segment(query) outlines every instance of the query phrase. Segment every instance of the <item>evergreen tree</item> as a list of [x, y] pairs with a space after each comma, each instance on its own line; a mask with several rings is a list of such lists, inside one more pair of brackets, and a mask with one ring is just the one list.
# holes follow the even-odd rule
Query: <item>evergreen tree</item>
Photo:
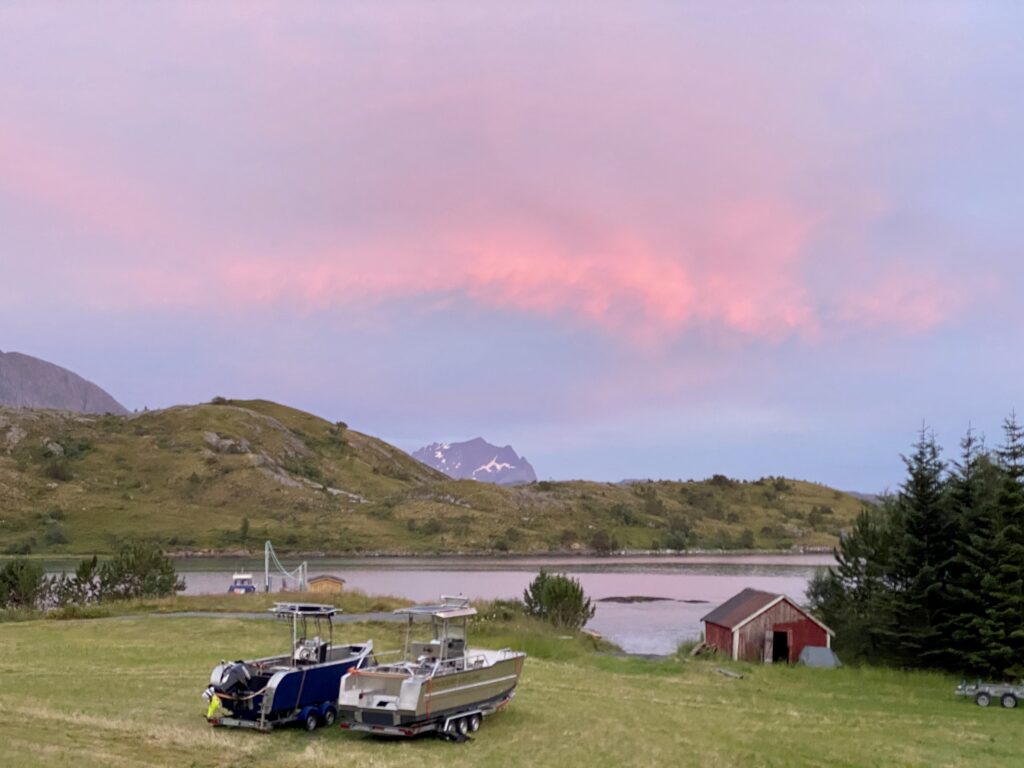
[[910, 457], [903, 457], [908, 473], [897, 499], [895, 513], [896, 524], [889, 576], [895, 588], [888, 594], [892, 604], [882, 611], [892, 620], [888, 625], [880, 625], [877, 631], [884, 636], [897, 659], [910, 666], [942, 665], [947, 662], [941, 628], [950, 624], [951, 619], [943, 593], [948, 569], [956, 553], [952, 539], [953, 522], [946, 503], [944, 479], [945, 466], [933, 433], [923, 427]]
[[986, 610], [977, 623], [984, 648], [981, 657], [993, 673], [1011, 676], [1024, 675], [1024, 429], [1018, 423], [1014, 413], [1004, 423], [1004, 445], [996, 452], [1003, 475], [995, 503], [995, 533], [992, 539], [991, 568], [982, 580], [982, 591], [988, 595]]
[[949, 659], [944, 668], [963, 673], [986, 674], [990, 672], [990, 665], [986, 658], [982, 623], [990, 602], [990, 596], [982, 585], [993, 566], [992, 556], [995, 528], [993, 524], [995, 494], [1003, 474], [985, 449], [983, 439], [976, 436], [971, 428], [960, 442], [961, 456], [949, 480], [949, 503], [953, 524], [952, 533], [956, 554], [946, 581], [944, 593], [949, 604], [949, 623], [940, 628], [946, 640]]
[[841, 538], [839, 546], [833, 550], [837, 565], [817, 575], [809, 585], [808, 597], [812, 610], [837, 633], [845, 653], [858, 658], [877, 660], [887, 655], [887, 649], [879, 640], [877, 628], [890, 626], [892, 622], [884, 613], [891, 601], [892, 584], [888, 577], [893, 533], [891, 522], [893, 514], [893, 500], [887, 498], [880, 509], [865, 507], [855, 520], [851, 530]]

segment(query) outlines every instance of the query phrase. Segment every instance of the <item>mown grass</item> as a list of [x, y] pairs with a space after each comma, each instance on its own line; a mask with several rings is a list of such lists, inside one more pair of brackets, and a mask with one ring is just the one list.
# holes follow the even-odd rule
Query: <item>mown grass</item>
[[[655, 765], [832, 766], [1012, 766], [1024, 762], [1021, 712], [978, 708], [951, 696], [954, 681], [944, 676], [864, 668], [828, 670], [730, 665], [746, 674], [741, 681], [715, 674], [718, 662], [676, 657], [654, 662], [599, 653], [589, 637], [566, 637], [523, 618], [480, 622], [475, 638], [481, 645], [521, 647], [530, 653], [516, 699], [507, 710], [490, 718], [472, 743], [457, 746], [434, 740], [388, 741], [331, 729], [312, 734], [286, 729], [268, 735], [212, 729], [204, 722], [201, 695], [211, 668], [223, 658], [249, 657], [278, 652], [286, 638], [274, 623], [225, 618], [207, 619], [149, 616], [87, 621], [32, 621], [0, 625], [0, 763], [11, 767], [66, 764], [81, 766], [355, 766], [416, 768], [420, 766], [650, 766]], [[342, 626], [341, 633], [354, 640], [372, 637], [378, 648], [398, 647], [400, 627], [379, 624]]]

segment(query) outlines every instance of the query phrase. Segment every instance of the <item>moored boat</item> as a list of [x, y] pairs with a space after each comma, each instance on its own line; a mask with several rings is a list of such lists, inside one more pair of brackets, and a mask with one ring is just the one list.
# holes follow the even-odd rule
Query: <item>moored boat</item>
[[207, 718], [212, 725], [252, 728], [264, 731], [292, 722], [301, 722], [309, 731], [321, 724], [330, 725], [335, 722], [337, 694], [341, 678], [351, 670], [372, 662], [372, 642], [335, 646], [333, 642], [333, 616], [340, 611], [332, 606], [296, 603], [279, 603], [271, 610], [274, 616], [291, 622], [291, 650], [289, 654], [246, 661], [223, 662], [213, 670], [209, 685], [204, 694], [209, 703]]
[[[526, 655], [510, 649], [493, 650], [470, 648], [467, 644], [468, 619], [477, 613], [466, 598], [443, 597], [440, 604], [415, 606], [395, 611], [408, 616], [408, 629], [402, 658], [353, 670], [342, 678], [338, 701], [339, 720], [342, 728], [398, 736], [411, 736], [430, 731], [436, 731], [454, 738], [461, 738], [478, 729], [483, 718], [508, 704], [514, 695]], [[412, 642], [413, 621], [418, 618], [430, 618], [433, 634], [429, 642]]]
[[232, 582], [227, 591], [231, 594], [250, 594], [256, 592], [256, 587], [253, 580], [253, 574], [250, 573], [234, 572]]

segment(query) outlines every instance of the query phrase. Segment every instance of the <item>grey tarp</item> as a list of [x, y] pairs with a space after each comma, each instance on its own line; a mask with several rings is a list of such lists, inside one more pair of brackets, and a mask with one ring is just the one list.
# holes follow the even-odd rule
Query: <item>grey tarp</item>
[[809, 667], [826, 668], [833, 668], [842, 666], [841, 662], [834, 652], [829, 648], [818, 646], [805, 646], [801, 652], [799, 658], [798, 663]]

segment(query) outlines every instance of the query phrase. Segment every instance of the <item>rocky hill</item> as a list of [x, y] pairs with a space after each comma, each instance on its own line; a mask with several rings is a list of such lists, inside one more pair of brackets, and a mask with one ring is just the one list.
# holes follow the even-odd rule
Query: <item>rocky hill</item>
[[15, 352], [4, 353], [0, 350], [0, 405], [29, 408], [44, 408], [96, 414], [124, 414], [128, 411], [104, 390], [67, 369], [31, 356]]
[[504, 485], [515, 485], [535, 482], [537, 477], [533, 468], [525, 457], [520, 457], [511, 446], [497, 447], [478, 437], [470, 441], [451, 443], [435, 443], [415, 451], [412, 456], [423, 463], [455, 479], [468, 479]]
[[339, 553], [534, 552], [701, 547], [728, 549], [831, 547], [862, 505], [853, 498], [821, 485], [771, 478], [745, 484], [719, 476], [700, 482], [641, 482], [630, 485], [590, 482], [540, 482], [512, 487], [449, 478], [383, 441], [300, 411], [266, 401], [218, 401], [122, 416], [101, 416], [0, 407], [0, 554], [110, 552], [127, 538], [151, 539], [174, 551], [229, 553], [258, 548], [269, 537], [280, 551]]

